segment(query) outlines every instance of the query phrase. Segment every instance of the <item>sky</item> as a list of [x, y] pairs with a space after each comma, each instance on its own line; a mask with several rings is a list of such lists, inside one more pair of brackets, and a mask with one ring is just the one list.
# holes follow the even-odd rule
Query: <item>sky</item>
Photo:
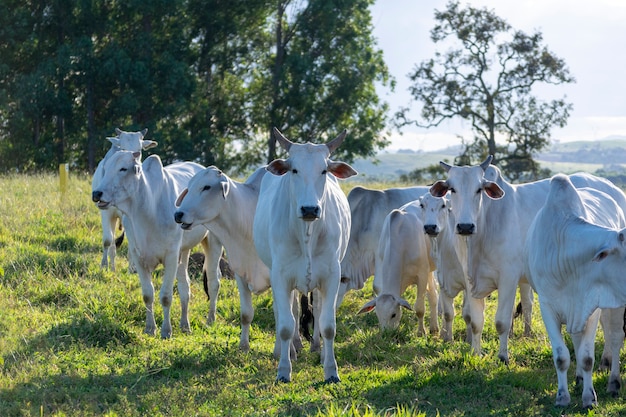
[[[574, 105], [565, 128], [553, 127], [552, 138], [555, 143], [579, 140], [591, 141], [613, 136], [626, 136], [626, 0], [461, 0], [461, 6], [486, 7], [505, 20], [516, 30], [521, 30], [529, 34], [537, 30], [543, 34], [543, 44], [565, 62], [576, 82], [557, 87], [547, 87], [530, 93], [545, 101], [565, 97], [566, 101]], [[389, 103], [392, 113], [413, 101], [408, 90], [410, 82], [407, 76], [417, 64], [434, 56], [437, 47], [430, 39], [430, 31], [435, 24], [433, 11], [445, 9], [448, 0], [377, 0], [372, 8], [374, 35], [391, 73], [397, 81], [395, 92], [379, 89], [382, 98]], [[425, 129], [405, 126], [401, 135], [394, 132], [391, 137], [392, 144], [385, 150], [409, 149], [429, 151], [460, 143], [459, 134], [469, 140], [473, 137], [468, 124], [460, 121], [450, 121], [437, 128]], [[418, 119], [419, 105], [413, 103], [413, 118]]]

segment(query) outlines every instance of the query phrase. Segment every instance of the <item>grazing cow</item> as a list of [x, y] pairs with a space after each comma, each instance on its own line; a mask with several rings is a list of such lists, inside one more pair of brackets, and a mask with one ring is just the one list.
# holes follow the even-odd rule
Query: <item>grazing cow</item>
[[[92, 191], [97, 189], [104, 175], [104, 167], [108, 159], [116, 152], [120, 150], [125, 150], [135, 152], [140, 152], [157, 146], [157, 142], [143, 139], [147, 133], [148, 129], [144, 129], [140, 132], [126, 132], [116, 128], [117, 137], [106, 137], [111, 143], [111, 147], [104, 157], [99, 163], [94, 173], [92, 180]], [[116, 207], [111, 207], [105, 210], [100, 210], [102, 230], [103, 253], [101, 263], [101, 267], [105, 269], [110, 267], [110, 270], [115, 271], [115, 266], [116, 246], [114, 243], [114, 232], [117, 227], [122, 227], [122, 214]], [[128, 240], [133, 239], [129, 235]]]
[[391, 188], [383, 190], [375, 190], [356, 186], [349, 192], [347, 197], [351, 213], [351, 221], [350, 236], [345, 256], [341, 263], [341, 283], [338, 297], [337, 306], [340, 305], [347, 291], [362, 288], [369, 277], [375, 273], [375, 258], [384, 219], [391, 210], [396, 209], [409, 202], [415, 200], [428, 191], [428, 187], [420, 186], [401, 188]]
[[[118, 151], [106, 163], [104, 176], [99, 186], [92, 194], [92, 199], [102, 209], [112, 206], [116, 207], [124, 214], [126, 227], [131, 230], [134, 242], [129, 249], [131, 260], [136, 268], [141, 282], [143, 297], [147, 314], [145, 332], [154, 335], [156, 327], [153, 311], [154, 288], [152, 282], [152, 274], [159, 264], [163, 264], [163, 279], [160, 291], [160, 297], [164, 317], [161, 329], [161, 337], [166, 338], [171, 337], [170, 307], [172, 302], [174, 278], [177, 278], [181, 309], [180, 328], [186, 332], [190, 331], [188, 315], [188, 305], [190, 296], [189, 279], [187, 271], [190, 250], [200, 242], [203, 246], [205, 257], [204, 271], [210, 276], [209, 282], [219, 281], [219, 261], [222, 249], [221, 244], [203, 228], [185, 232], [174, 222], [175, 202], [177, 197], [193, 175], [204, 168], [200, 165], [189, 162], [177, 163], [164, 167], [159, 157], [155, 155], [148, 157], [142, 164], [139, 160], [140, 153], [127, 151]], [[211, 299], [213, 318], [217, 295], [217, 291]]]
[[323, 339], [323, 349], [321, 353], [325, 382], [339, 382], [336, 359], [334, 353], [334, 341], [336, 330], [336, 303], [341, 274], [340, 263], [345, 253], [350, 231], [350, 209], [345, 195], [341, 189], [336, 178], [347, 178], [356, 174], [355, 170], [346, 163], [333, 161], [328, 158], [345, 138], [345, 131], [327, 144], [300, 144], [289, 141], [278, 129], [274, 128], [274, 137], [288, 154], [288, 159], [275, 159], [266, 168], [273, 175], [265, 175], [262, 181], [253, 227], [253, 239], [259, 256], [269, 268], [276, 322], [276, 337], [280, 339], [280, 354], [277, 376], [278, 381], [289, 382], [291, 378], [290, 344], [295, 328], [291, 294], [295, 290], [305, 293], [315, 290], [318, 315], [316, 319]]
[[484, 325], [484, 318], [485, 302], [483, 298], [475, 298], [471, 296], [470, 285], [465, 270], [467, 266], [467, 255], [466, 246], [454, 234], [454, 216], [450, 207], [450, 201], [443, 197], [434, 197], [430, 193], [426, 193], [417, 200], [420, 210], [419, 216], [424, 226], [424, 232], [431, 240], [431, 255], [435, 261], [437, 277], [440, 289], [439, 296], [443, 314], [441, 331], [440, 336], [447, 341], [452, 341], [452, 325], [455, 314], [453, 300], [460, 292], [464, 293], [462, 314], [466, 324], [466, 341], [471, 344], [473, 354], [481, 354], [481, 338]]
[[[177, 210], [174, 215], [175, 221], [180, 224], [183, 230], [189, 230], [198, 225], [204, 226], [222, 242], [228, 256], [230, 265], [234, 272], [239, 291], [240, 305], [241, 334], [239, 348], [245, 351], [249, 349], [249, 340], [250, 326], [254, 316], [252, 301], [252, 293], [259, 294], [270, 288], [270, 276], [268, 267], [258, 257], [252, 236], [252, 226], [258, 198], [261, 181], [267, 170], [263, 167], [258, 169], [243, 183], [233, 180], [216, 167], [212, 166], [197, 173], [189, 182], [176, 201]], [[298, 350], [303, 346], [298, 332], [294, 332], [294, 349]]]
[[[614, 199], [607, 194], [591, 188], [576, 188], [565, 174], [552, 177], [545, 204], [539, 211], [529, 229], [525, 249], [528, 278], [537, 293], [543, 320], [551, 343], [558, 382], [556, 406], [568, 406], [571, 400], [567, 382], [567, 373], [570, 362], [570, 355], [561, 333], [561, 327], [564, 323], [573, 340], [577, 366], [576, 378], [583, 381], [582, 398], [582, 407], [590, 407], [598, 403], [592, 380], [595, 336], [601, 309], [617, 309], [623, 321], [623, 307], [626, 303], [626, 287], [623, 283], [626, 266], [625, 225], [624, 212]], [[622, 323], [618, 320], [612, 324], [604, 322], [605, 334], [609, 327], [609, 337], [615, 336], [618, 351], [624, 341]], [[622, 383], [618, 373], [616, 377], [612, 372], [609, 382], [609, 391], [616, 393]]]
[[[498, 304], [495, 320], [500, 342], [499, 359], [509, 364], [508, 341], [512, 320], [517, 285], [523, 288], [521, 300], [523, 308], [526, 334], [530, 331], [530, 318], [532, 310], [532, 294], [524, 274], [525, 264], [523, 257], [523, 248], [529, 226], [537, 212], [543, 206], [549, 185], [549, 180], [545, 180], [522, 184], [511, 184], [505, 181], [497, 167], [489, 165], [492, 159], [491, 155], [480, 166], [452, 166], [440, 161], [441, 166], [447, 171], [447, 181], [439, 180], [429, 189], [434, 196], [442, 197], [449, 191], [456, 223], [455, 228], [457, 235], [466, 240], [468, 255], [468, 272], [473, 297], [483, 298], [493, 291], [498, 290]], [[621, 191], [606, 180], [587, 174], [575, 174], [570, 177], [576, 187], [589, 186], [606, 192], [617, 201], [621, 207], [626, 207], [626, 199]]]
[[378, 249], [376, 255], [376, 269], [374, 279], [374, 286], [377, 296], [362, 307], [359, 313], [368, 312], [375, 309], [381, 329], [394, 329], [398, 327], [402, 316], [402, 307], [411, 310], [411, 305], [401, 296], [410, 285], [417, 285], [417, 297], [413, 309], [416, 313], [418, 318], [418, 330], [419, 336], [425, 334], [424, 320], [425, 310], [425, 295], [428, 291], [430, 314], [429, 330], [431, 334], [436, 334], [439, 330], [437, 319], [438, 294], [433, 275], [435, 265], [430, 255], [430, 241], [426, 239], [423, 230], [424, 226], [419, 217], [420, 210], [418, 201], [413, 201], [397, 209], [393, 209], [385, 218], [380, 236]]

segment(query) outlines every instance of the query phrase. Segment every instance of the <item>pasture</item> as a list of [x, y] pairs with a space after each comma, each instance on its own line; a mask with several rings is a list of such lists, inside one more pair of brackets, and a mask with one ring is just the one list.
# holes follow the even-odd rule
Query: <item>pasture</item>
[[[295, 363], [291, 384], [275, 383], [277, 361], [273, 358], [274, 332], [271, 292], [253, 298], [255, 312], [248, 353], [239, 352], [239, 303], [235, 281], [222, 280], [216, 323], [209, 327], [204, 324], [208, 306], [199, 274], [192, 275], [191, 334], [183, 334], [176, 325], [170, 341], [143, 334], [145, 314], [138, 277], [127, 272], [126, 242], [121, 249], [115, 273], [100, 270], [101, 230], [99, 214], [91, 199], [90, 178], [71, 176], [67, 193], [60, 194], [56, 175], [0, 177], [0, 383], [0, 416], [383, 416], [483, 416], [487, 415], [544, 416], [626, 416], [624, 389], [616, 399], [606, 394], [607, 373], [594, 372], [594, 382], [600, 406], [588, 412], [581, 408], [580, 389], [572, 389], [572, 404], [564, 409], [554, 407], [557, 383], [550, 348], [536, 302], [533, 316], [534, 338], [522, 338], [522, 322], [517, 320], [510, 346], [511, 362], [508, 367], [497, 361], [498, 341], [493, 319], [497, 299], [495, 293], [488, 299], [482, 358], [470, 355], [469, 345], [462, 341], [466, 327], [458, 313], [454, 321], [454, 344], [446, 343], [434, 336], [417, 337], [415, 315], [405, 313], [398, 331], [380, 333], [375, 314], [355, 315], [361, 306], [372, 298], [371, 279], [362, 291], [348, 293], [337, 315], [336, 353], [341, 383], [325, 385], [319, 354], [308, 352], [308, 342]], [[180, 305], [176, 296], [172, 308], [172, 324], [180, 319]], [[596, 343], [596, 367], [602, 350], [601, 330]], [[405, 297], [413, 304], [416, 291], [411, 287]], [[157, 302], [154, 313], [160, 326], [161, 309]], [[570, 367], [569, 384], [574, 385], [574, 366]]]

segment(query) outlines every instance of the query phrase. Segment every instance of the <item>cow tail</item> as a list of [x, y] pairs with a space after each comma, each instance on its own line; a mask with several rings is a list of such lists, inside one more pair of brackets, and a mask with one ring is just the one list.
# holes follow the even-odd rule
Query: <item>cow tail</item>
[[124, 239], [125, 232], [123, 230], [121, 234], [121, 235], [115, 239], [115, 246], [118, 250], [120, 248]]
[[306, 293], [302, 293], [300, 296], [300, 316], [299, 320], [300, 326], [300, 330], [304, 338], [310, 342], [312, 341], [312, 337], [311, 330], [314, 324], [314, 319], [312, 307], [313, 297], [313, 293], [310, 293], [310, 300]]
[[205, 293], [207, 296], [208, 300], [210, 300], [210, 296], [208, 286], [208, 277], [206, 272], [207, 271], [203, 269], [202, 275], [203, 277], [203, 285]]
[[520, 302], [519, 302], [515, 310], [515, 312], [513, 318], [514, 319], [519, 317], [522, 315], [523, 311], [522, 303]]

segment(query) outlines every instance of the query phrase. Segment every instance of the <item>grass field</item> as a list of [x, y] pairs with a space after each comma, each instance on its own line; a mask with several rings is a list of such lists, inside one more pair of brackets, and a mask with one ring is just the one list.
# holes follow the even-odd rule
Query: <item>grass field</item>
[[[589, 413], [581, 409], [580, 389], [573, 386], [573, 365], [570, 371], [572, 405], [564, 409], [555, 407], [556, 379], [551, 352], [536, 304], [534, 316], [534, 338], [522, 338], [522, 324], [517, 321], [511, 344], [511, 364], [507, 367], [497, 361], [498, 342], [494, 327], [495, 295], [489, 298], [484, 338], [484, 357], [471, 356], [468, 345], [461, 341], [465, 325], [458, 315], [454, 327], [455, 343], [446, 343], [434, 336], [417, 337], [415, 315], [405, 313], [399, 331], [380, 333], [375, 315], [355, 315], [360, 306], [371, 298], [371, 282], [361, 291], [349, 293], [338, 312], [336, 353], [341, 383], [325, 386], [318, 354], [309, 353], [307, 344], [295, 363], [291, 384], [275, 383], [277, 364], [272, 355], [274, 339], [271, 292], [253, 298], [256, 311], [251, 333], [251, 350], [245, 353], [239, 351], [239, 303], [235, 283], [224, 279], [222, 283], [216, 323], [210, 327], [204, 326], [208, 305], [199, 277], [193, 276], [190, 316], [193, 332], [187, 336], [175, 328], [172, 340], [163, 340], [143, 334], [145, 316], [138, 277], [128, 273], [124, 244], [116, 273], [100, 270], [101, 242], [99, 214], [90, 199], [90, 179], [71, 177], [69, 190], [63, 196], [58, 190], [58, 177], [49, 175], [0, 177], [0, 380], [0, 416], [394, 416], [586, 416], [626, 416], [623, 393], [615, 399], [606, 394], [607, 373], [593, 374], [600, 405]], [[179, 323], [179, 303], [174, 299], [172, 323]], [[600, 331], [595, 355], [598, 359], [602, 350]], [[415, 299], [414, 290], [405, 295], [410, 303]], [[158, 306], [154, 309], [158, 324], [161, 311]]]

